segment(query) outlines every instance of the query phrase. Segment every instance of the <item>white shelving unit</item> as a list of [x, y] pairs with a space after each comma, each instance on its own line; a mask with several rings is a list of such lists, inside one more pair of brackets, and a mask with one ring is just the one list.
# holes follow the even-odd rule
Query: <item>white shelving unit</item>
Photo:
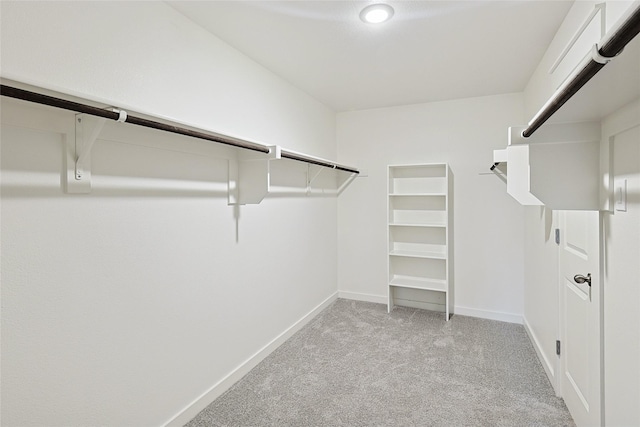
[[389, 312], [397, 305], [440, 311], [444, 312], [447, 320], [453, 315], [452, 256], [451, 234], [452, 216], [452, 182], [448, 164], [416, 164], [414, 165], [392, 165], [388, 167], [388, 308]]

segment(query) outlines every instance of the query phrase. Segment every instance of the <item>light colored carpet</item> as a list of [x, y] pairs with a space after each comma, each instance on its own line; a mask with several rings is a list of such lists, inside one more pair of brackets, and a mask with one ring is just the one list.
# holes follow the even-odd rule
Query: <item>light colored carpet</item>
[[566, 426], [574, 426], [562, 399], [556, 398], [523, 327], [519, 325], [455, 315], [445, 323], [444, 314], [398, 307], [389, 315], [384, 305], [344, 300], [337, 300], [189, 423], [188, 427], [217, 426]]

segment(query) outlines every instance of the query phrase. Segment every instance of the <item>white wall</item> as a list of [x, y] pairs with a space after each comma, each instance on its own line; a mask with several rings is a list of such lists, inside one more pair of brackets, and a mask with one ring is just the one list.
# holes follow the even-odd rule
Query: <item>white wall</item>
[[[108, 124], [93, 150], [93, 194], [68, 196], [61, 191], [65, 133], [73, 133], [73, 114], [2, 99], [2, 425], [7, 426], [161, 426], [194, 402], [197, 409], [216, 393], [197, 398], [336, 292], [336, 199], [330, 198], [271, 197], [258, 206], [243, 206], [237, 215], [226, 203], [226, 162], [218, 158], [227, 152], [211, 145], [116, 123]], [[2, 76], [207, 128], [326, 157], [335, 156], [335, 113], [255, 64], [160, 2], [2, 2]]]
[[335, 155], [334, 113], [327, 108], [196, 25], [162, 2], [39, 1], [33, 2], [2, 2], [1, 54], [3, 78], [13, 79], [144, 113], [148, 113], [229, 135], [233, 135], [267, 144], [273, 144], [323, 157], [331, 157]]
[[[605, 180], [610, 170], [614, 179], [627, 178], [628, 206], [625, 212], [617, 211], [603, 212], [602, 249], [603, 264], [604, 386], [604, 409], [606, 425], [615, 426], [640, 425], [640, 317], [637, 309], [640, 303], [640, 214], [640, 100], [637, 100], [602, 120], [603, 148], [602, 152], [609, 160], [603, 159], [605, 164]], [[553, 230], [558, 226], [556, 213], [539, 207], [528, 207], [525, 211], [525, 296], [524, 315], [525, 323], [536, 344], [542, 363], [554, 384], [558, 367], [554, 344], [558, 336], [558, 249], [553, 240]]]
[[558, 226], [557, 214], [543, 206], [526, 206], [524, 220], [525, 235], [524, 258], [524, 323], [538, 353], [541, 363], [555, 388], [558, 369], [558, 358], [556, 354], [555, 342], [559, 337], [559, 292], [558, 288], [559, 260], [558, 246], [555, 242], [555, 230]]
[[604, 212], [604, 245], [604, 377], [605, 420], [607, 426], [625, 426], [640, 425], [640, 309], [640, 214], [640, 98], [603, 120], [603, 135], [606, 141], [610, 141], [613, 178], [627, 180], [627, 211]]
[[521, 93], [363, 111], [340, 113], [337, 118], [339, 159], [344, 163], [357, 162], [360, 167], [368, 170], [368, 178], [359, 178], [341, 196], [338, 202], [338, 274], [340, 295], [385, 302], [387, 293], [386, 188], [386, 168], [388, 164], [449, 162], [454, 179], [454, 252], [455, 300], [458, 314], [466, 314], [519, 322], [522, 314], [523, 283], [523, 208], [506, 193], [506, 184], [488, 171], [493, 161], [491, 150], [505, 148], [507, 141], [507, 127], [523, 121], [523, 102]]
[[[600, 21], [601, 15], [597, 15], [582, 35], [553, 72], [551, 70], [556, 61], [593, 10], [605, 3], [604, 13], [606, 34], [635, 2], [631, 0], [611, 0], [607, 1], [589, 0], [575, 1], [546, 51], [538, 66], [530, 78], [524, 91], [525, 99], [525, 112], [527, 121], [532, 118], [585, 57], [595, 42], [599, 42], [602, 36]], [[571, 103], [574, 109], [582, 111], [581, 106]], [[566, 108], [560, 110], [557, 114], [567, 114]], [[572, 117], [570, 111], [568, 117]], [[570, 121], [577, 121], [572, 118]]]
[[[611, 82], [624, 83], [603, 85], [601, 80], [595, 88], [598, 96], [582, 103], [570, 102], [557, 113], [555, 120], [601, 121], [602, 130], [601, 157], [601, 188], [603, 199], [608, 198], [610, 171], [615, 177], [624, 173], [629, 179], [629, 210], [625, 212], [602, 212], [604, 222], [602, 253], [604, 263], [603, 304], [604, 344], [604, 410], [606, 426], [640, 425], [640, 320], [637, 308], [640, 303], [638, 261], [640, 257], [640, 217], [638, 213], [638, 175], [640, 156], [638, 151], [640, 118], [640, 101], [636, 100], [602, 120], [602, 112], [630, 101], [637, 96], [634, 79], [624, 79], [628, 69], [614, 68], [615, 72], [605, 69], [591, 84], [607, 75]], [[550, 233], [557, 227], [556, 214], [540, 208], [525, 208], [525, 261], [524, 320], [539, 353], [541, 361], [553, 384], [556, 378], [558, 364], [553, 344], [558, 337], [558, 250]], [[548, 70], [584, 20], [599, 2], [593, 1], [575, 2], [524, 91], [526, 117], [531, 118], [548, 99], [588, 49], [600, 37], [589, 31], [588, 37], [578, 43], [584, 51], [571, 53], [567, 58], [574, 57], [560, 67], [558, 72], [550, 74]], [[614, 25], [637, 1], [606, 1], [606, 31], [610, 30]], [[578, 98], [595, 86], [586, 85], [573, 100]], [[609, 204], [604, 202], [602, 207], [608, 210]]]

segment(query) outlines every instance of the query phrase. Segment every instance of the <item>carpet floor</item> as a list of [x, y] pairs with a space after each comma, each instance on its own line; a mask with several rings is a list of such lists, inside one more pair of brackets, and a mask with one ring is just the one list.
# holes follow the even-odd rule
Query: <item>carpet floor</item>
[[384, 305], [339, 299], [276, 350], [231, 388], [189, 422], [186, 427], [223, 426], [558, 426], [574, 426], [562, 399], [556, 397], [523, 327], [519, 325], [455, 315], [446, 323], [442, 313], [398, 307], [389, 315]]

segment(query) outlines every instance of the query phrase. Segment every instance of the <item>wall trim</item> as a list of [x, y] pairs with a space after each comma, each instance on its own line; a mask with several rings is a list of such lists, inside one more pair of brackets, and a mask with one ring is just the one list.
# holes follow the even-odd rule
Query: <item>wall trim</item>
[[345, 291], [338, 291], [338, 298], [368, 302], [384, 304], [386, 305], [388, 302], [388, 296], [383, 296], [371, 294], [362, 293]]
[[460, 306], [454, 306], [454, 315], [461, 315], [473, 317], [519, 324], [523, 324], [523, 318], [521, 314], [509, 313], [493, 311], [471, 308]]
[[[478, 309], [459, 306], [455, 306], [454, 311], [454, 315], [456, 314], [473, 317], [519, 324], [523, 324], [523, 316], [519, 314], [501, 312]], [[389, 302], [387, 296], [383, 296], [363, 293], [344, 291], [338, 291], [338, 298], [369, 302], [384, 304], [386, 305]]]
[[555, 374], [555, 370], [554, 366], [548, 358], [547, 358], [537, 337], [530, 326], [526, 318], [523, 315], [523, 325], [528, 336], [535, 350], [539, 360], [544, 369], [557, 397], [561, 397], [556, 383], [557, 379]]
[[183, 409], [164, 425], [166, 427], [182, 427], [192, 419], [245, 375], [250, 371], [294, 334], [307, 324], [338, 298], [338, 292], [335, 292], [271, 341], [242, 363], [225, 377], [215, 384], [208, 390]]

